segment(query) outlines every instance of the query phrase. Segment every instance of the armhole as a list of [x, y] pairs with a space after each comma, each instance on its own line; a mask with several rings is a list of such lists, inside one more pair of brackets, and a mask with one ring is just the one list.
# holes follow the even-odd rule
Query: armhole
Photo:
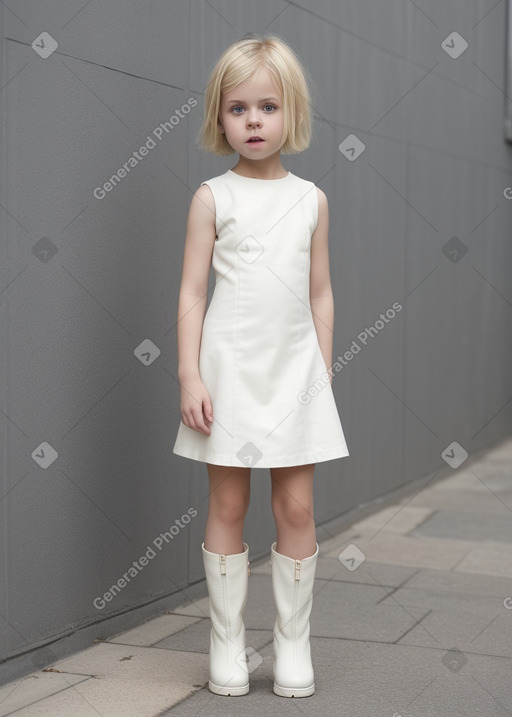
[[213, 189], [209, 182], [209, 180], [204, 180], [206, 181], [201, 182], [200, 186], [205, 185], [209, 187], [211, 194], [213, 198], [215, 217], [215, 229], [216, 233], [215, 240], [216, 242], [218, 239], [218, 233], [217, 212], [215, 195], [213, 191]]

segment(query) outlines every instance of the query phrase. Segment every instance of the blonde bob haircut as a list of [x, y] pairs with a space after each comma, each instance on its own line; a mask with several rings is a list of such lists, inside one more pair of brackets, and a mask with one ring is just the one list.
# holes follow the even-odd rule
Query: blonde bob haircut
[[273, 77], [279, 90], [283, 106], [283, 133], [280, 150], [284, 154], [297, 153], [309, 147], [312, 133], [311, 106], [311, 98], [308, 84], [311, 78], [297, 56], [285, 42], [275, 35], [254, 36], [236, 41], [224, 51], [213, 68], [206, 87], [204, 109], [204, 120], [197, 138], [202, 148], [215, 154], [223, 156], [231, 154], [235, 151], [228, 142], [224, 133], [220, 132], [219, 117], [222, 96], [250, 77], [261, 67], [267, 68]]

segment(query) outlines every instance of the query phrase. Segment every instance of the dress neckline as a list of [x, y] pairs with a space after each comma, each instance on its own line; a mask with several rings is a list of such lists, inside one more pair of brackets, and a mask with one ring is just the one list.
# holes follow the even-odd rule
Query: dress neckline
[[277, 182], [285, 180], [292, 176], [291, 172], [289, 170], [286, 176], [280, 178], [274, 179], [268, 179], [258, 178], [246, 177], [234, 172], [230, 168], [227, 173], [245, 180], [253, 181], [266, 182]]

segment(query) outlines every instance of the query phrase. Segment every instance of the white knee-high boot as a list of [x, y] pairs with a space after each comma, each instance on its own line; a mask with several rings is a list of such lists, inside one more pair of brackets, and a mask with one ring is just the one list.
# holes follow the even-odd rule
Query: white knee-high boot
[[209, 662], [210, 673], [209, 690], [220, 695], [243, 695], [249, 693], [249, 681], [245, 650], [245, 628], [242, 615], [247, 600], [248, 590], [248, 579], [250, 572], [248, 557], [249, 546], [243, 542], [244, 552], [237, 554], [219, 554], [207, 551], [202, 542], [202, 551], [209, 597], [211, 624]]
[[286, 697], [306, 697], [312, 695], [315, 689], [309, 637], [310, 631], [309, 619], [312, 606], [314, 580], [319, 549], [317, 542], [315, 554], [301, 560], [289, 558], [275, 551], [276, 541], [271, 546], [271, 566], [273, 594], [277, 610], [274, 632], [273, 648], [274, 652], [274, 694]]

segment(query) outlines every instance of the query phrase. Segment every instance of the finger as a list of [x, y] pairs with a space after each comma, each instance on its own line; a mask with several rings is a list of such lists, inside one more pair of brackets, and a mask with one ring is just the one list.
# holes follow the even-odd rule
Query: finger
[[204, 411], [205, 415], [210, 422], [213, 421], [213, 410], [212, 405], [210, 401], [206, 401], [204, 404]]
[[205, 424], [202, 412], [196, 408], [192, 410], [193, 414], [193, 420], [195, 429], [205, 434], [209, 435], [210, 431], [209, 427]]

